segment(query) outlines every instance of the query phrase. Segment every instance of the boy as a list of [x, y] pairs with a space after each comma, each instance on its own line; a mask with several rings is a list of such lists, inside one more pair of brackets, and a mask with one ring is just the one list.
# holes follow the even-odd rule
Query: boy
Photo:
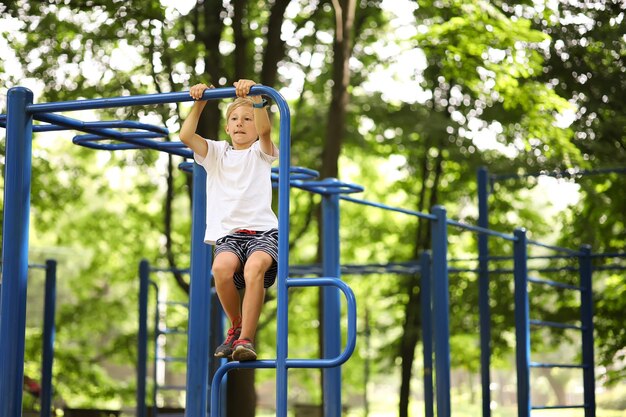
[[[271, 140], [271, 126], [264, 100], [259, 96], [247, 97], [255, 81], [243, 79], [234, 83], [237, 97], [227, 110], [225, 130], [232, 142], [206, 140], [195, 133], [200, 115], [207, 101], [199, 101], [208, 85], [199, 83], [191, 87], [189, 95], [196, 100], [180, 131], [180, 138], [194, 153], [195, 161], [207, 171], [207, 222], [204, 243], [215, 244], [215, 256], [212, 269], [217, 293], [221, 304], [231, 323], [226, 340], [215, 351], [215, 357], [225, 357], [240, 361], [256, 360], [254, 338], [266, 291], [275, 281], [277, 270], [277, 258], [278, 220], [272, 209], [271, 164], [278, 158], [278, 150]], [[245, 295], [241, 303], [238, 289], [245, 288]]]

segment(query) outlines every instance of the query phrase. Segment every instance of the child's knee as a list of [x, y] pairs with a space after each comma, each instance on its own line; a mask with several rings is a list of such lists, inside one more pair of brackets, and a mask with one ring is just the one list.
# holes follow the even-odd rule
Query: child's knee
[[244, 269], [244, 276], [253, 276], [264, 275], [267, 270], [271, 267], [273, 261], [270, 256], [266, 254], [266, 256], [260, 256], [250, 257], [246, 262]]
[[231, 279], [236, 271], [236, 267], [231, 264], [227, 262], [221, 262], [215, 261], [212, 267], [212, 271], [214, 278], [218, 281], [224, 280]]

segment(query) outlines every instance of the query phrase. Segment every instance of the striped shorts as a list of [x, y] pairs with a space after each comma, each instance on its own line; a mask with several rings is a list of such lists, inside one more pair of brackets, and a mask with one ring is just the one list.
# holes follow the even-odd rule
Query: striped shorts
[[[274, 260], [271, 266], [266, 272], [264, 278], [264, 288], [269, 288], [275, 281], [277, 273], [278, 245], [278, 229], [271, 229], [266, 231], [261, 231], [239, 230], [232, 234], [227, 235], [217, 240], [215, 246], [215, 256], [222, 252], [228, 252], [233, 253], [238, 257], [243, 269], [243, 266], [252, 253], [259, 251], [269, 254]], [[237, 289], [245, 288], [245, 282], [243, 272], [236, 272], [234, 275], [234, 281]]]

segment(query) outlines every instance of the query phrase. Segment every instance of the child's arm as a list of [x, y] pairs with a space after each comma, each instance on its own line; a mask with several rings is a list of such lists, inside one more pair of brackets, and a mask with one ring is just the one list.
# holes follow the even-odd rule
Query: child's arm
[[[256, 129], [259, 136], [259, 142], [261, 150], [268, 155], [277, 155], [276, 148], [272, 142], [271, 137], [271, 125], [268, 113], [265, 107], [260, 108], [254, 108], [254, 120]], [[251, 87], [256, 84], [253, 80], [242, 79], [234, 83], [234, 87], [236, 88], [236, 95], [239, 97], [247, 97]], [[256, 103], [262, 103], [262, 96], [251, 96], [250, 98]]]
[[[197, 134], [196, 131], [200, 116], [206, 104], [206, 101], [195, 101], [189, 114], [185, 120], [180, 130], [179, 136], [182, 142], [186, 144], [195, 153], [203, 157], [205, 157], [208, 151], [208, 146], [204, 138]], [[200, 83], [191, 87], [190, 92], [191, 97], [197, 100], [201, 99], [204, 91], [209, 87], [205, 84]]]

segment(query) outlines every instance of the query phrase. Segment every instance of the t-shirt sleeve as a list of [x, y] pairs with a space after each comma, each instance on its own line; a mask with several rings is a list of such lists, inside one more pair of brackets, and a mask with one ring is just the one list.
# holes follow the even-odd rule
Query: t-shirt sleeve
[[272, 143], [273, 154], [271, 155], [267, 154], [261, 150], [260, 144], [258, 141], [253, 144], [261, 158], [268, 162], [270, 164], [271, 164], [278, 159], [279, 155], [279, 151], [277, 147]]
[[223, 141], [217, 141], [205, 139], [207, 146], [207, 154], [203, 156], [198, 154], [194, 152], [194, 158], [195, 162], [202, 166], [207, 167], [211, 166], [215, 162], [217, 161], [220, 151], [223, 147]]

